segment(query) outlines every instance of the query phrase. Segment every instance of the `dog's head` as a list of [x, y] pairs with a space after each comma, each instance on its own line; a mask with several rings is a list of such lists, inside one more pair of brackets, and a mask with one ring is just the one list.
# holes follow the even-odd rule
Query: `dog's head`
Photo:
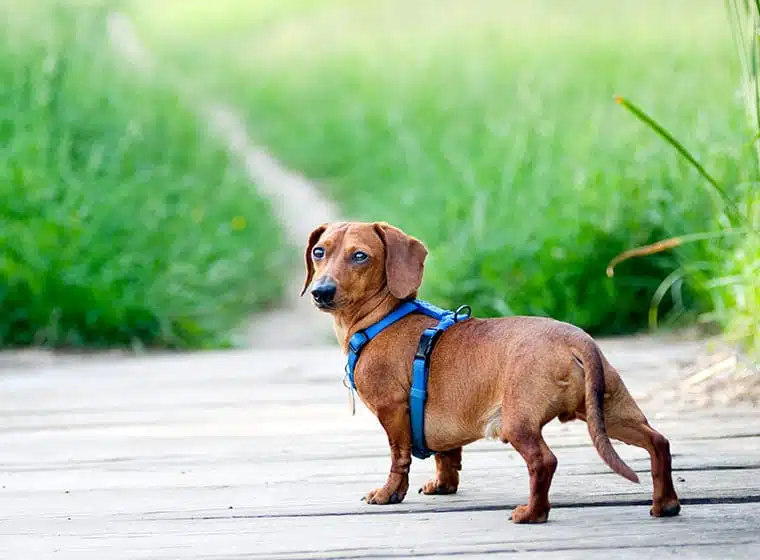
[[343, 222], [321, 225], [311, 232], [305, 250], [306, 277], [301, 295], [309, 288], [315, 305], [324, 311], [335, 312], [364, 304], [373, 298], [385, 298], [389, 294], [400, 301], [415, 297], [420, 286], [427, 250], [421, 242], [397, 228], [386, 223]]

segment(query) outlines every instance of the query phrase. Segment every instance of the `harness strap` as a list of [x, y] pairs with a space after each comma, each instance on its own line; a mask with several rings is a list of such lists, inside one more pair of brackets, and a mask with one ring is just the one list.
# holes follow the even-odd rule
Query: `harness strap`
[[424, 431], [424, 413], [427, 396], [427, 385], [432, 351], [436, 343], [445, 330], [454, 324], [470, 315], [470, 308], [462, 305], [456, 312], [444, 311], [439, 318], [439, 323], [434, 327], [426, 329], [422, 333], [413, 362], [412, 385], [410, 392], [410, 419], [412, 431], [412, 455], [423, 460], [433, 454], [426, 446]]
[[412, 385], [410, 392], [410, 416], [412, 435], [412, 455], [423, 460], [433, 453], [426, 447], [424, 435], [424, 409], [427, 396], [427, 382], [429, 374], [430, 357], [435, 344], [442, 333], [453, 324], [470, 316], [470, 306], [462, 306], [454, 312], [442, 309], [422, 300], [411, 300], [404, 303], [375, 324], [354, 334], [349, 341], [349, 350], [344, 382], [352, 390], [356, 390], [354, 372], [361, 351], [368, 342], [393, 323], [414, 312], [420, 312], [439, 321], [436, 326], [426, 329], [422, 333], [413, 362]]
[[400, 319], [419, 309], [415, 300], [405, 302], [378, 322], [367, 328], [354, 334], [349, 341], [349, 350], [348, 359], [345, 370], [348, 383], [350, 389], [356, 390], [354, 376], [355, 367], [361, 351], [366, 344], [386, 328]]

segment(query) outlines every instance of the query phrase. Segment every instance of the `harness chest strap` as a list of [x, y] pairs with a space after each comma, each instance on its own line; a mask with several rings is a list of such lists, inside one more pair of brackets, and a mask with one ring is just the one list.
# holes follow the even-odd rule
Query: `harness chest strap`
[[470, 306], [462, 306], [454, 312], [442, 309], [422, 300], [411, 300], [404, 303], [375, 324], [353, 335], [349, 341], [349, 350], [345, 380], [350, 390], [355, 391], [354, 371], [361, 351], [368, 342], [393, 323], [414, 312], [420, 312], [438, 320], [438, 324], [423, 331], [414, 357], [410, 395], [410, 414], [412, 437], [412, 455], [423, 460], [433, 454], [426, 446], [424, 434], [424, 409], [427, 396], [427, 384], [429, 373], [430, 357], [435, 344], [442, 333], [453, 324], [470, 316]]

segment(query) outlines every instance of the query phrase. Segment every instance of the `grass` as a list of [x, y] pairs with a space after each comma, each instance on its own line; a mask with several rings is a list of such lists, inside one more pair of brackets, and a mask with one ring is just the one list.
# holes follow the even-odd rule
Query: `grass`
[[[610, 259], [625, 249], [686, 232], [710, 229], [722, 212], [697, 171], [614, 104], [614, 95], [629, 95], [667, 125], [736, 196], [746, 154], [738, 141], [748, 130], [737, 88], [739, 72], [722, 3], [707, 0], [577, 1], [501, 2], [366, 0], [234, 1], [165, 1], [160, 10], [145, 0], [133, 0], [132, 13], [152, 47], [202, 89], [226, 98], [248, 112], [252, 133], [287, 163], [319, 181], [349, 217], [393, 222], [423, 239], [432, 250], [422, 295], [442, 305], [471, 304], [478, 315], [521, 313], [548, 315], [576, 323], [596, 334], [628, 332], [647, 326], [649, 303], [664, 278], [683, 267], [716, 262], [723, 254], [708, 243], [684, 245], [671, 252], [622, 263], [613, 280], [603, 274]], [[675, 282], [662, 301], [667, 325], [713, 308], [716, 302], [705, 278], [695, 273]]]
[[711, 241], [714, 245], [710, 248], [713, 258], [703, 262], [689, 262], [666, 278], [658, 289], [649, 314], [655, 322], [659, 296], [688, 273], [694, 275], [701, 288], [711, 294], [713, 302], [712, 311], [702, 317], [714, 320], [722, 325], [731, 339], [754, 358], [760, 358], [760, 243], [760, 121], [760, 0], [725, 0], [741, 66], [741, 87], [751, 136], [744, 147], [749, 154], [738, 184], [726, 183], [734, 177], [714, 177], [687, 148], [663, 126], [630, 101], [620, 98], [619, 102], [667, 143], [704, 178], [706, 187], [712, 190], [717, 203], [717, 210], [712, 231], [691, 233], [630, 250], [614, 259], [608, 271], [611, 276], [614, 264], [632, 256], [648, 255], [693, 242]]
[[147, 78], [137, 74], [112, 52], [106, 34], [106, 4], [97, 1], [66, 3], [38, 0], [19, 7], [6, 0], [0, 3], [0, 324], [0, 346], [122, 346], [207, 347], [228, 345], [229, 334], [250, 312], [278, 301], [282, 286], [279, 268], [285, 257], [279, 230], [266, 203], [254, 195], [240, 168], [181, 101], [172, 86], [155, 76]]

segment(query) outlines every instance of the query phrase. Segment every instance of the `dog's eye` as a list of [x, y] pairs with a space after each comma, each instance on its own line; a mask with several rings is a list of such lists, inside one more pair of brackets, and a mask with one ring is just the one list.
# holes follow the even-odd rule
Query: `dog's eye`
[[312, 251], [312, 257], [317, 260], [324, 258], [325, 252], [324, 248], [320, 247], [315, 247]]
[[352, 254], [351, 259], [354, 263], [361, 263], [365, 262], [369, 258], [367, 254], [361, 251], [357, 251]]

